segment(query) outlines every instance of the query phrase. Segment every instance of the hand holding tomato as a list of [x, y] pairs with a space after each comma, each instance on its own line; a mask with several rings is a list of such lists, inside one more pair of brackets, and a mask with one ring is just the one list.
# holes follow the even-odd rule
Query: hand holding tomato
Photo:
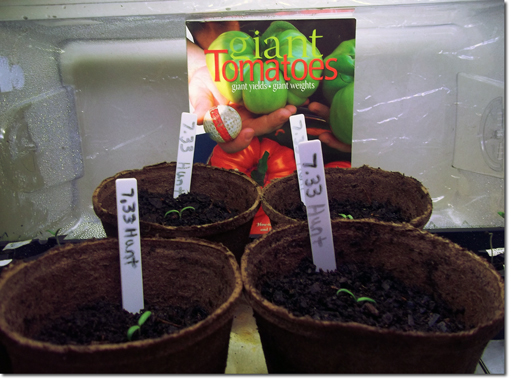
[[286, 106], [266, 115], [257, 116], [250, 112], [243, 106], [231, 103], [230, 106], [237, 110], [242, 120], [242, 126], [243, 128], [237, 138], [230, 142], [217, 144], [227, 153], [233, 153], [238, 152], [248, 147], [255, 136], [259, 136], [273, 132], [281, 127], [297, 110], [295, 106], [287, 105]]
[[[338, 140], [332, 132], [326, 131], [318, 136], [318, 139], [323, 143], [329, 146], [342, 152], [351, 152], [352, 144], [347, 144]], [[314, 113], [321, 117], [325, 120], [329, 120], [330, 112], [330, 108], [323, 104], [317, 102], [313, 102], [308, 105], [308, 109]]]

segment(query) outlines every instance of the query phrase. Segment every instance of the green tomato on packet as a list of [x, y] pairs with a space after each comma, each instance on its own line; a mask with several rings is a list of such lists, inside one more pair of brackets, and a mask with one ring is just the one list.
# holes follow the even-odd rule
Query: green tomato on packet
[[333, 77], [333, 71], [325, 69], [322, 92], [330, 104], [330, 114], [329, 121], [333, 133], [338, 140], [348, 144], [352, 144], [353, 116], [354, 92], [355, 45], [355, 39], [343, 41], [332, 53], [325, 58], [325, 66], [336, 69], [337, 76], [333, 79], [327, 79]]
[[[223, 33], [216, 38], [205, 52], [207, 66], [216, 86], [222, 95], [231, 102], [243, 105], [250, 111], [256, 114], [267, 114], [285, 106], [286, 104], [301, 105], [317, 90], [320, 80], [314, 79], [310, 74], [321, 77], [323, 72], [322, 67], [323, 63], [322, 56], [317, 48], [295, 27], [291, 23], [284, 21], [274, 21], [260, 37], [256, 31], [254, 39], [242, 31], [231, 31]], [[260, 75], [260, 62], [264, 63], [264, 76]], [[255, 74], [252, 81], [249, 76], [249, 70], [253, 70]], [[280, 76], [274, 74], [276, 70], [280, 70]], [[286, 93], [286, 101], [284, 105], [283, 98]], [[265, 75], [270, 70], [270, 75]]]

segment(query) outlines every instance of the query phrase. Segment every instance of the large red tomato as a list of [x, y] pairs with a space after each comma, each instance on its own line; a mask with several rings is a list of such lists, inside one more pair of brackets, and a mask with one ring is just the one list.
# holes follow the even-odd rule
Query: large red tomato
[[[254, 171], [258, 171], [259, 165], [263, 165], [267, 164], [267, 169], [263, 173], [263, 180], [258, 183], [262, 186], [266, 185], [273, 179], [283, 177], [292, 173], [296, 170], [295, 160], [293, 150], [267, 138], [260, 139], [255, 137], [247, 148], [235, 153], [225, 153], [218, 144], [214, 149], [209, 162], [211, 165], [228, 169], [236, 169], [244, 173], [253, 178], [257, 175]], [[261, 161], [266, 159], [266, 163]]]

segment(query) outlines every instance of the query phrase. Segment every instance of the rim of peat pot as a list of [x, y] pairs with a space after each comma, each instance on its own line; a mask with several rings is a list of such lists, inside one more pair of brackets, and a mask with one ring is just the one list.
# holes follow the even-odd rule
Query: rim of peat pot
[[406, 332], [380, 328], [353, 322], [338, 322], [315, 320], [308, 316], [297, 317], [284, 308], [273, 304], [262, 296], [258, 288], [259, 279], [266, 273], [286, 274], [292, 271], [303, 257], [311, 255], [307, 222], [280, 226], [247, 246], [241, 261], [241, 270], [246, 296], [254, 311], [269, 373], [473, 373], [487, 344], [504, 327], [504, 284], [499, 274], [483, 259], [450, 241], [407, 224], [398, 224], [364, 220], [340, 220], [331, 222], [338, 265], [344, 262], [364, 262], [377, 267], [382, 267], [408, 285], [416, 285], [426, 290], [432, 289], [454, 309], [465, 308], [465, 326], [476, 326], [458, 333]]
[[242, 293], [242, 284], [239, 267], [233, 254], [221, 244], [204, 240], [184, 238], [168, 239], [141, 239], [144, 298], [146, 302], [160, 305], [167, 304], [186, 305], [195, 300], [205, 305], [211, 315], [196, 324], [174, 333], [157, 338], [115, 344], [59, 345], [32, 339], [42, 322], [53, 315], [60, 316], [80, 305], [95, 301], [102, 297], [108, 301], [121, 304], [121, 289], [118, 244], [117, 239], [108, 238], [54, 248], [36, 260], [15, 265], [2, 273], [0, 277], [0, 337], [8, 352], [14, 373], [224, 373], [235, 303]]
[[[217, 200], [224, 200], [228, 206], [242, 211], [235, 217], [214, 223], [190, 226], [165, 226], [140, 220], [140, 229], [143, 237], [158, 237], [163, 238], [186, 237], [195, 237], [223, 243], [231, 250], [239, 261], [245, 246], [249, 241], [249, 237], [252, 221], [260, 206], [262, 190], [255, 181], [244, 174], [236, 171], [211, 166], [196, 162], [193, 166], [191, 182], [191, 192], [203, 193]], [[155, 193], [173, 193], [175, 180], [176, 162], [164, 162], [158, 164], [146, 166], [141, 169], [125, 170], [103, 180], [93, 193], [93, 208], [96, 214], [100, 219], [108, 237], [117, 237], [117, 218], [115, 180], [119, 178], [137, 178], [138, 190], [145, 189]]]
[[[408, 223], [418, 228], [423, 228], [430, 219], [433, 207], [431, 198], [427, 189], [416, 179], [397, 172], [389, 171], [364, 165], [360, 167], [344, 168], [325, 168], [325, 173], [329, 199], [342, 199], [359, 200], [369, 203], [374, 200], [380, 202], [390, 201], [392, 205], [400, 207]], [[273, 227], [283, 224], [290, 224], [299, 223], [300, 221], [286, 216], [283, 211], [296, 207], [300, 202], [299, 188], [297, 174], [295, 173], [284, 177], [275, 179], [263, 188], [262, 199], [262, 208], [269, 217]], [[282, 196], [287, 193], [287, 197]]]

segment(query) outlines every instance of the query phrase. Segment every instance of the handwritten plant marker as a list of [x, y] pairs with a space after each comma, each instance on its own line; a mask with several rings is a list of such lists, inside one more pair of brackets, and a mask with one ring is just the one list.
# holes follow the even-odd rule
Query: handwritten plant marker
[[174, 187], [174, 198], [177, 198], [181, 193], [189, 193], [190, 189], [196, 137], [196, 127], [197, 117], [195, 114], [183, 112], [181, 116], [181, 124], [179, 137], [179, 141]]
[[297, 175], [300, 188], [300, 194], [302, 202], [304, 203], [304, 187], [302, 179], [302, 169], [300, 161], [300, 157], [298, 149], [298, 144], [305, 141], [308, 141], [307, 134], [305, 118], [303, 114], [299, 114], [297, 115], [293, 115], [289, 118], [291, 129], [293, 144], [295, 158], [297, 171]]
[[[30, 244], [33, 240], [26, 240], [22, 241], [9, 243], [4, 247], [2, 251], [13, 250], [20, 247]], [[4, 260], [0, 260], [0, 267], [6, 266], [7, 265], [12, 262], [12, 259], [6, 259]]]
[[336, 270], [336, 264], [327, 191], [324, 169], [321, 142], [318, 140], [299, 142], [298, 147], [303, 173], [302, 182], [304, 186], [304, 203], [306, 207], [313, 261], [317, 268], [326, 271]]
[[135, 178], [116, 179], [116, 190], [118, 235], [121, 278], [122, 303], [124, 309], [132, 313], [138, 313], [144, 306], [140, 235], [137, 181]]

